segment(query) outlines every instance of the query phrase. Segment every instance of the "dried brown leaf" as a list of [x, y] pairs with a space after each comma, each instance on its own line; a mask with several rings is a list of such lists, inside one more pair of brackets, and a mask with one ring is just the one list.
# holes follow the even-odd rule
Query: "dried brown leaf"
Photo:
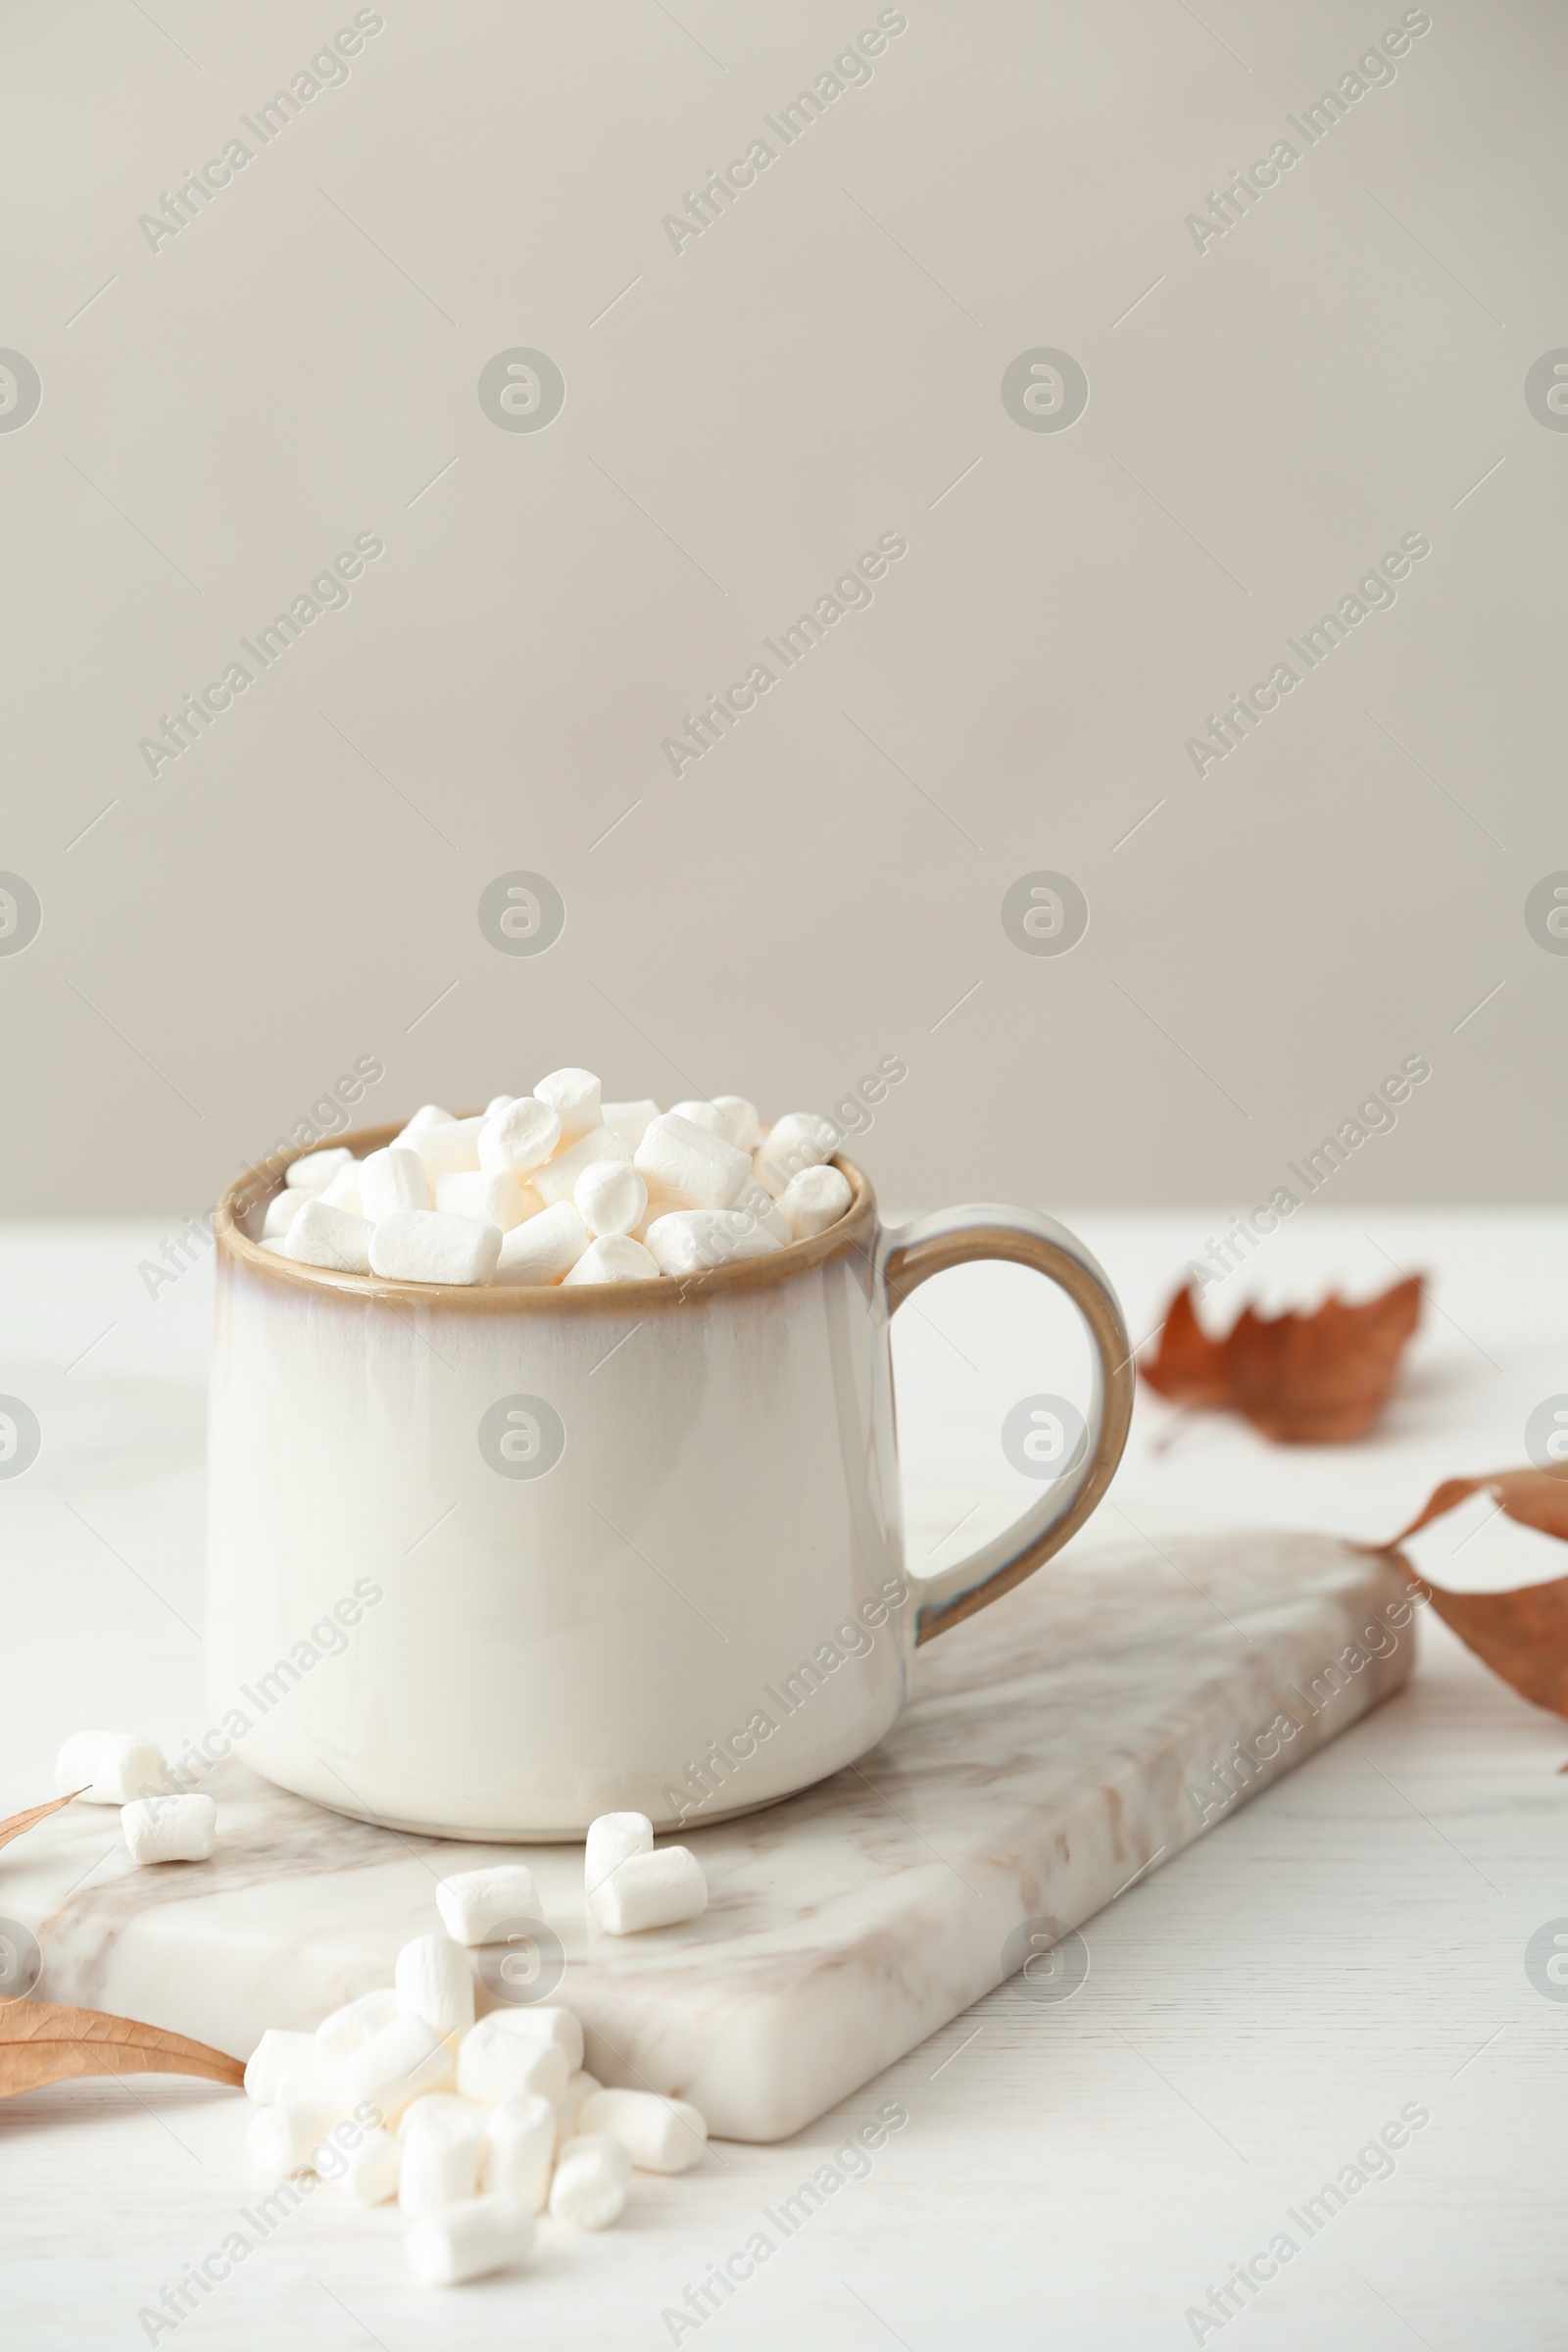
[[200, 2077], [237, 2086], [244, 2082], [244, 2063], [185, 2036], [94, 2010], [16, 1999], [0, 2004], [0, 2099], [74, 2078], [160, 2073]]
[[1353, 1306], [1332, 1295], [1314, 1312], [1264, 1318], [1248, 1306], [1224, 1340], [1212, 1340], [1199, 1324], [1191, 1285], [1172, 1299], [1153, 1354], [1141, 1362], [1142, 1375], [1158, 1394], [1184, 1406], [1240, 1411], [1272, 1441], [1289, 1444], [1340, 1444], [1365, 1436], [1384, 1407], [1396, 1378], [1400, 1355], [1420, 1317], [1423, 1279], [1410, 1276], [1371, 1300]]
[[83, 1791], [78, 1789], [10, 1818], [0, 1824], [0, 1848], [22, 1835], [42, 1819], [62, 1809]]
[[[1568, 1576], [1526, 1587], [1492, 1592], [1461, 1592], [1435, 1586], [1400, 1557], [1397, 1563], [1411, 1581], [1426, 1590], [1439, 1615], [1484, 1662], [1533, 1703], [1568, 1717]], [[1447, 1480], [1438, 1487], [1420, 1513], [1382, 1549], [1392, 1554], [1409, 1538], [1479, 1492], [1490, 1492], [1507, 1516], [1560, 1541], [1568, 1542], [1568, 1477], [1537, 1469], [1517, 1469], [1485, 1476]]]

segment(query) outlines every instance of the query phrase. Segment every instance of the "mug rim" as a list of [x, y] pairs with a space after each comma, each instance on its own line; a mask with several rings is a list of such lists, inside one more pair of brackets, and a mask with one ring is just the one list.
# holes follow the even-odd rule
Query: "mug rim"
[[480, 1313], [624, 1313], [631, 1300], [654, 1311], [666, 1311], [701, 1298], [773, 1286], [856, 1250], [871, 1259], [877, 1225], [876, 1201], [870, 1182], [857, 1165], [838, 1153], [831, 1160], [852, 1186], [852, 1201], [842, 1216], [821, 1234], [786, 1245], [774, 1253], [679, 1277], [572, 1286], [510, 1284], [446, 1285], [357, 1274], [296, 1261], [248, 1238], [238, 1223], [237, 1206], [244, 1195], [248, 1213], [284, 1189], [289, 1164], [321, 1149], [349, 1148], [361, 1158], [402, 1134], [406, 1121], [356, 1129], [269, 1157], [236, 1177], [220, 1195], [214, 1217], [219, 1256], [290, 1288], [424, 1306], [465, 1307]]

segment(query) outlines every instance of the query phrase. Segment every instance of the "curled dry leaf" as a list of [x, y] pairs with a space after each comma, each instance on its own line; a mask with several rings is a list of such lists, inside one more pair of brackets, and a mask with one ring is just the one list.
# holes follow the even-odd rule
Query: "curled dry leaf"
[[182, 2035], [93, 2010], [16, 1999], [0, 2004], [0, 2098], [74, 2078], [157, 2073], [195, 2076], [237, 2086], [244, 2082], [244, 2062]]
[[0, 1848], [24, 1834], [41, 1820], [71, 1803], [82, 1790], [78, 1789], [10, 1818], [0, 1824]]
[[1190, 1284], [1174, 1296], [1152, 1354], [1139, 1364], [1143, 1376], [1157, 1393], [1180, 1405], [1239, 1411], [1274, 1442], [1293, 1444], [1338, 1444], [1357, 1440], [1370, 1429], [1389, 1398], [1402, 1350], [1420, 1319], [1423, 1279], [1409, 1276], [1373, 1299], [1352, 1306], [1332, 1294], [1316, 1311], [1265, 1318], [1247, 1307], [1224, 1340], [1212, 1340], [1200, 1326]]
[[[1568, 1717], [1568, 1575], [1527, 1587], [1493, 1592], [1458, 1592], [1435, 1586], [1401, 1559], [1397, 1563], [1414, 1584], [1430, 1593], [1431, 1605], [1468, 1646], [1527, 1699]], [[1484, 1476], [1449, 1480], [1439, 1486], [1419, 1514], [1381, 1549], [1396, 1556], [1400, 1544], [1479, 1492], [1491, 1492], [1504, 1514], [1546, 1535], [1568, 1543], [1568, 1477], [1537, 1469], [1517, 1469]]]

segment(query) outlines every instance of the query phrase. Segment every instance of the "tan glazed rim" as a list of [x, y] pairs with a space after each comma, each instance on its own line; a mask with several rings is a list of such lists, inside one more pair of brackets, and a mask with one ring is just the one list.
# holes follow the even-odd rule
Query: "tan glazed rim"
[[427, 1307], [434, 1303], [483, 1314], [546, 1313], [566, 1314], [624, 1313], [634, 1299], [639, 1310], [669, 1311], [693, 1299], [769, 1288], [853, 1250], [869, 1260], [878, 1222], [874, 1194], [862, 1171], [840, 1155], [832, 1161], [852, 1185], [852, 1202], [838, 1222], [818, 1236], [791, 1244], [772, 1254], [688, 1276], [611, 1284], [556, 1285], [438, 1285], [359, 1275], [304, 1264], [248, 1239], [236, 1221], [242, 1200], [248, 1214], [282, 1189], [287, 1165], [312, 1151], [347, 1147], [359, 1157], [383, 1147], [404, 1130], [402, 1121], [343, 1133], [269, 1159], [236, 1178], [220, 1198], [215, 1222], [220, 1254], [287, 1289], [330, 1293]]

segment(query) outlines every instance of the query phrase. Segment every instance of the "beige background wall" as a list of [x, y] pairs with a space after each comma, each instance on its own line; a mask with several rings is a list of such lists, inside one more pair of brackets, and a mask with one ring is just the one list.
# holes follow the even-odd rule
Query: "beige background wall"
[[[365, 1113], [477, 1102], [576, 1060], [621, 1095], [748, 1091], [769, 1108], [830, 1105], [885, 1056], [906, 1062], [859, 1153], [895, 1200], [1257, 1200], [1406, 1055], [1433, 1073], [1342, 1172], [1333, 1198], [1544, 1200], [1561, 1187], [1564, 958], [1530, 936], [1526, 896], [1568, 861], [1559, 721], [1568, 439], [1526, 406], [1526, 370], [1568, 339], [1563, 274], [1565, 23], [1545, 5], [1448, 6], [1314, 148], [1288, 125], [1405, 14], [1381, 0], [1266, 11], [1226, 0], [980, 6], [908, 0], [906, 28], [789, 149], [765, 123], [879, 16], [864, 0], [386, 7], [348, 69], [265, 146], [241, 124], [356, 16], [331, 0], [263, 7], [64, 3], [0, 19], [0, 166], [10, 236], [0, 341], [38, 369], [38, 413], [0, 439], [5, 747], [0, 863], [38, 893], [43, 928], [0, 965], [7, 1210], [195, 1207], [365, 1055], [385, 1065]], [[730, 681], [885, 532], [908, 551], [707, 757], [673, 776], [662, 741]], [[1186, 743], [1409, 533], [1432, 551], [1242, 746], [1198, 776]], [[544, 956], [499, 954], [476, 917], [486, 885], [519, 868], [551, 879], [567, 923]], [[1068, 956], [1023, 954], [1001, 919], [1008, 888], [1042, 869], [1072, 877], [1092, 919]], [[1008, 363], [1041, 346], [1071, 354], [1091, 391], [1070, 430], [1023, 430], [1001, 398]], [[485, 364], [520, 346], [556, 362], [566, 401], [546, 430], [500, 430], [476, 393]], [[361, 533], [385, 551], [267, 672], [239, 649]], [[193, 747], [150, 775], [138, 741], [237, 658], [255, 679]], [[759, 136], [779, 152], [728, 213], [676, 252], [661, 218]], [[1199, 250], [1186, 217], [1282, 137], [1304, 152], [1236, 225]], [[151, 245], [137, 219], [236, 135], [253, 157], [180, 232]]]

